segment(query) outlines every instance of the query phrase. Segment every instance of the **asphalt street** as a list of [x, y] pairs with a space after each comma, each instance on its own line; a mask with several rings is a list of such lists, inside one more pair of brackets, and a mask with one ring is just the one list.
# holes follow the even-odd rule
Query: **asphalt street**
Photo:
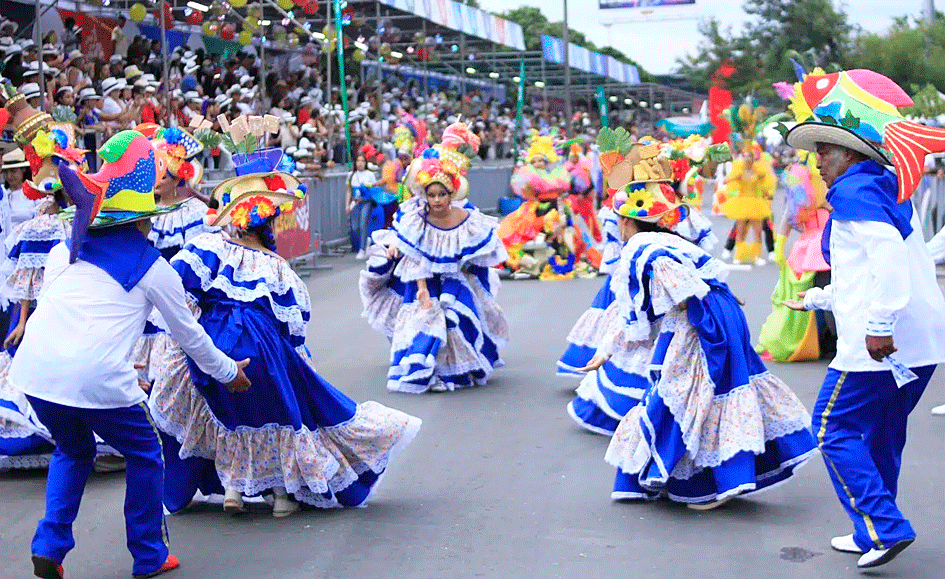
[[[487, 387], [445, 394], [405, 395], [385, 391], [388, 343], [361, 319], [356, 277], [361, 263], [348, 256], [324, 261], [333, 267], [308, 277], [313, 304], [308, 343], [322, 376], [358, 401], [374, 400], [421, 417], [425, 424], [416, 439], [391, 467], [372, 502], [364, 509], [302, 512], [278, 521], [261, 505], [241, 520], [228, 518], [217, 505], [202, 506], [168, 518], [173, 550], [183, 566], [168, 576], [176, 579], [453, 578], [540, 579], [597, 577], [804, 578], [834, 579], [860, 576], [854, 556], [830, 551], [829, 537], [852, 531], [818, 456], [790, 482], [763, 494], [735, 501], [714, 512], [698, 513], [670, 503], [613, 503], [609, 497], [615, 471], [602, 460], [609, 440], [579, 429], [564, 412], [577, 381], [554, 376], [554, 363], [563, 350], [567, 332], [592, 299], [604, 278], [567, 282], [507, 281], [499, 294], [513, 331], [503, 367]], [[915, 544], [875, 575], [916, 579], [941, 577], [945, 568], [945, 523], [942, 516], [945, 418], [932, 417], [928, 409], [945, 400], [941, 369], [912, 417], [900, 488], [900, 505], [919, 533]], [[77, 546], [65, 562], [67, 579], [110, 579], [130, 577], [131, 559], [125, 545], [123, 515], [124, 476], [112, 474], [92, 475], [75, 528]], [[0, 473], [0, 579], [31, 578], [30, 539], [43, 508], [45, 471]], [[730, 286], [741, 299], [754, 332], [768, 315], [777, 269], [772, 265], [730, 274]], [[822, 364], [770, 365], [811, 409], [826, 366]]]

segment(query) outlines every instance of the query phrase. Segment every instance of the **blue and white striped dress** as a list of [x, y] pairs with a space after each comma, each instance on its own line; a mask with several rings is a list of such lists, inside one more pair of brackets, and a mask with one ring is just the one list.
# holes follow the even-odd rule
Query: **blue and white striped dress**
[[620, 421], [604, 459], [618, 470], [612, 497], [616, 499], [653, 499], [664, 493], [673, 501], [703, 504], [763, 489], [788, 479], [816, 450], [809, 428], [810, 418], [802, 403], [780, 379], [770, 373], [753, 350], [749, 328], [739, 304], [723, 280], [726, 272], [724, 265], [696, 246], [675, 235], [663, 233], [641, 233], [633, 236], [624, 247], [611, 284], [623, 323], [600, 347], [601, 352], [613, 352], [621, 341], [643, 340], [656, 335], [650, 366], [652, 384], [641, 402]]
[[[495, 369], [503, 364], [499, 352], [508, 339], [507, 321], [496, 300], [499, 282], [495, 266], [507, 260], [507, 253], [497, 234], [497, 220], [480, 212], [468, 204], [455, 203], [469, 214], [462, 223], [450, 229], [441, 229], [426, 220], [425, 203], [409, 204], [397, 217], [391, 230], [376, 232], [366, 269], [361, 272], [360, 290], [365, 316], [371, 325], [391, 340], [391, 360], [387, 385], [389, 390], [420, 393], [441, 385], [450, 390], [486, 384]], [[425, 279], [434, 306], [423, 309], [417, 299], [417, 281]], [[384, 249], [392, 244], [400, 250], [400, 257], [392, 261], [387, 259]]]

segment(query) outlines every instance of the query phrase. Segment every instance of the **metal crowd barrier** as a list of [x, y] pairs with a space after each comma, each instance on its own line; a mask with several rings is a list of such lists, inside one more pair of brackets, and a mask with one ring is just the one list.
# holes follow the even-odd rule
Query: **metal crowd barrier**
[[[346, 191], [346, 180], [350, 170], [346, 167], [336, 167], [328, 170], [319, 177], [301, 175], [301, 180], [308, 184], [309, 222], [313, 253], [297, 258], [306, 263], [299, 265], [306, 270], [318, 268], [314, 261], [319, 257], [338, 255], [350, 240], [348, 219], [344, 206]], [[471, 167], [467, 175], [470, 185], [469, 201], [485, 212], [496, 212], [498, 199], [509, 194], [509, 187], [513, 166], [511, 161], [495, 161]], [[233, 174], [226, 171], [208, 171], [202, 189], [206, 195], [222, 180]]]
[[938, 178], [934, 175], [925, 175], [913, 199], [922, 223], [924, 236], [927, 241], [945, 226], [945, 179]]

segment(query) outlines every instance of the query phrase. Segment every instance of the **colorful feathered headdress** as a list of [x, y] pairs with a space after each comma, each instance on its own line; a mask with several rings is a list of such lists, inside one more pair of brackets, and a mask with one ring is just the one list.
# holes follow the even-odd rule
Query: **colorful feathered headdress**
[[427, 147], [427, 129], [424, 120], [417, 119], [408, 113], [403, 113], [399, 123], [395, 128], [393, 142], [398, 155], [406, 155], [418, 158]]
[[445, 128], [441, 142], [426, 150], [410, 165], [405, 182], [414, 195], [420, 196], [431, 183], [442, 183], [456, 200], [463, 199], [468, 195], [468, 183], [465, 177], [473, 159], [477, 158], [480, 138], [472, 132], [465, 123], [457, 122]]
[[559, 162], [559, 157], [555, 149], [555, 141], [553, 137], [538, 134], [538, 132], [534, 131], [529, 142], [529, 146], [525, 158], [527, 163], [531, 163], [536, 158], [543, 157], [548, 165]]

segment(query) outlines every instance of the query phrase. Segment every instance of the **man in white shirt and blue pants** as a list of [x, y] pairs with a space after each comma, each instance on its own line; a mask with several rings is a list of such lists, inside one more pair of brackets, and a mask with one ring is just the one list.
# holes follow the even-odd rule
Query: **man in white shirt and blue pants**
[[826, 199], [832, 211], [821, 245], [832, 269], [832, 284], [824, 288], [814, 288], [803, 294], [803, 301], [784, 302], [795, 309], [833, 310], [838, 334], [837, 353], [830, 365], [813, 412], [812, 427], [837, 494], [854, 525], [854, 534], [832, 538], [831, 545], [837, 551], [861, 554], [858, 566], [865, 569], [888, 563], [917, 538], [915, 532], [896, 504], [901, 456], [906, 440], [907, 420], [927, 386], [937, 364], [945, 362], [945, 301], [936, 281], [935, 270], [911, 202], [897, 203], [898, 181], [885, 152], [835, 119], [832, 123], [808, 122], [797, 125], [787, 136], [788, 145], [818, 152], [818, 167], [829, 189]]
[[[49, 468], [46, 495], [46, 512], [31, 543], [35, 575], [44, 579], [62, 579], [64, 556], [75, 546], [72, 528], [96, 452], [94, 432], [125, 457], [127, 486], [124, 510], [128, 545], [133, 557], [134, 577], [155, 577], [180, 565], [168, 549], [168, 537], [163, 515], [163, 457], [158, 435], [130, 355], [153, 306], [161, 312], [175, 339], [202, 370], [237, 391], [250, 387], [242, 368], [248, 361], [236, 363], [216, 348], [188, 309], [180, 277], [147, 241], [148, 217], [161, 212], [154, 205], [153, 187], [158, 179], [153, 148], [145, 136], [131, 130], [116, 134], [99, 152], [106, 161], [100, 173], [80, 178], [69, 167], [59, 166], [64, 188], [76, 204], [76, 221], [71, 242], [54, 247], [48, 256], [42, 292], [10, 371], [10, 381], [26, 394], [34, 411], [57, 443]], [[92, 215], [96, 199], [102, 200], [99, 215]]]

